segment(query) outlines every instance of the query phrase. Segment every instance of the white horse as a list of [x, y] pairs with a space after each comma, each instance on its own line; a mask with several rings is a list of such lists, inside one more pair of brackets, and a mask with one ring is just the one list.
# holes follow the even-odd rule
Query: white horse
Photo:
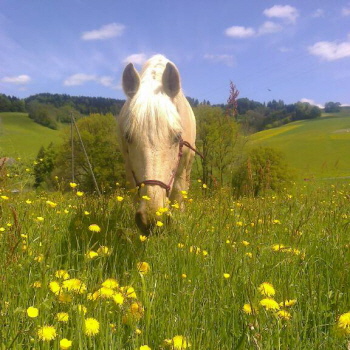
[[160, 208], [168, 206], [168, 199], [172, 202], [176, 201], [180, 203], [182, 199], [181, 191], [186, 191], [189, 186], [191, 168], [195, 152], [194, 146], [196, 135], [196, 127], [194, 114], [181, 89], [180, 75], [176, 66], [162, 55], [155, 55], [145, 63], [140, 76], [131, 62], [127, 65], [123, 73], [122, 83], [124, 92], [128, 98], [117, 118], [119, 127], [122, 153], [124, 157], [127, 180], [133, 187], [139, 187], [139, 203], [135, 218], [137, 225], [144, 233], [148, 234], [156, 222], [156, 211]]

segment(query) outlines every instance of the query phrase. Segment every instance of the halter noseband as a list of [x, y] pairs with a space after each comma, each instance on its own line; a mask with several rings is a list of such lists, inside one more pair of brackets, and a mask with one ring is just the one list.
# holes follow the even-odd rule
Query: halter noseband
[[169, 196], [171, 187], [178, 169], [183, 153], [183, 146], [187, 147], [193, 151], [203, 159], [204, 159], [203, 155], [193, 147], [191, 145], [189, 142], [185, 141], [181, 138], [180, 137], [179, 144], [179, 148], [178, 159], [177, 164], [175, 168], [168, 184], [166, 184], [163, 182], [159, 180], [146, 180], [139, 182], [137, 180], [134, 171], [132, 171], [133, 176], [137, 187], [140, 189], [142, 185], [146, 185], [159, 186], [166, 190], [166, 194], [168, 198]]

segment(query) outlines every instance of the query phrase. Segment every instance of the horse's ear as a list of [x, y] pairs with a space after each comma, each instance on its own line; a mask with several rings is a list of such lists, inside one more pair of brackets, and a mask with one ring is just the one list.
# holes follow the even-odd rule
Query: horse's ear
[[137, 92], [139, 88], [140, 84], [140, 78], [138, 73], [131, 62], [125, 68], [123, 73], [122, 82], [124, 93], [130, 98], [132, 98]]
[[164, 90], [170, 97], [174, 97], [179, 93], [181, 86], [179, 73], [175, 65], [169, 62], [168, 62], [165, 69], [163, 73], [162, 80]]

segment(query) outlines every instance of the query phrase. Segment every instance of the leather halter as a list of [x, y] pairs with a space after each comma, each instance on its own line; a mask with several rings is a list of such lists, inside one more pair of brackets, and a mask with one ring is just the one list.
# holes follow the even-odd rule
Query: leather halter
[[168, 198], [169, 196], [171, 187], [175, 178], [183, 153], [183, 146], [187, 147], [193, 151], [203, 159], [204, 159], [203, 155], [192, 146], [189, 142], [185, 141], [181, 138], [180, 137], [179, 144], [179, 148], [178, 159], [177, 164], [173, 171], [172, 175], [167, 185], [166, 183], [165, 183], [159, 180], [146, 180], [139, 182], [137, 180], [134, 171], [132, 171], [132, 174], [134, 178], [137, 187], [140, 189], [142, 185], [146, 185], [159, 186], [166, 190], [166, 194]]

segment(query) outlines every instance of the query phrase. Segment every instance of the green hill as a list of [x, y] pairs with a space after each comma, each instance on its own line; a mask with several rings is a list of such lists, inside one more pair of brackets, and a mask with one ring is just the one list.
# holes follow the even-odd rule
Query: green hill
[[0, 157], [17, 157], [19, 156], [29, 158], [34, 158], [37, 154], [41, 146], [47, 147], [51, 142], [56, 143], [61, 142], [60, 132], [40, 125], [31, 120], [26, 113], [9, 112], [0, 113]]
[[298, 175], [303, 178], [310, 178], [345, 177], [350, 176], [350, 111], [346, 110], [331, 116], [326, 114], [322, 117], [317, 119], [294, 122], [278, 128], [262, 131], [251, 136], [251, 146], [263, 146], [275, 148], [283, 152], [290, 166], [296, 169]]

